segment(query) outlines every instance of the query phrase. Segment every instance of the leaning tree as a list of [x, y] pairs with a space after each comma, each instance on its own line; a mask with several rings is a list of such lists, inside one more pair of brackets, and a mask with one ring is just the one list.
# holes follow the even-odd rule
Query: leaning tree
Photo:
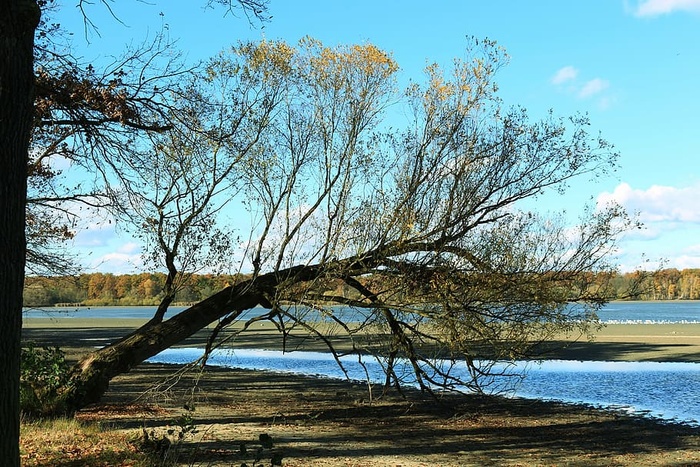
[[[464, 58], [447, 70], [431, 64], [424, 77], [400, 91], [396, 80], [398, 66], [388, 54], [369, 44], [329, 47], [306, 37], [295, 47], [276, 41], [242, 44], [215, 58], [184, 89], [168, 97], [171, 127], [94, 160], [127, 228], [143, 237], [150, 257], [167, 269], [169, 284], [162, 305], [148, 323], [113, 344], [89, 354], [76, 365], [64, 397], [74, 409], [99, 399], [112, 378], [214, 323], [208, 351], [218, 345], [216, 338], [249, 309], [260, 306], [266, 310], [242, 325], [261, 320], [273, 321], [283, 338], [298, 332], [326, 342], [333, 351], [335, 338], [343, 334], [357, 353], [375, 355], [384, 365], [387, 385], [401, 382], [398, 364], [407, 364], [420, 388], [480, 388], [496, 370], [493, 363], [530, 357], [540, 344], [564, 333], [586, 333], [597, 323], [595, 312], [607, 300], [605, 285], [594, 279], [612, 268], [607, 258], [619, 233], [630, 225], [625, 213], [614, 205], [602, 210], [585, 210], [577, 227], [562, 215], [548, 215], [523, 209], [523, 202], [553, 191], [563, 194], [572, 178], [600, 176], [613, 168], [617, 157], [610, 144], [589, 132], [587, 117], [530, 119], [524, 109], [505, 107], [496, 94], [495, 72], [506, 62], [505, 54], [493, 41], [471, 41]], [[164, 313], [192, 265], [203, 265], [201, 255], [249, 275], [167, 320]], [[225, 222], [224, 209], [236, 215], [231, 223]], [[466, 378], [452, 371], [455, 366], [466, 368]]]

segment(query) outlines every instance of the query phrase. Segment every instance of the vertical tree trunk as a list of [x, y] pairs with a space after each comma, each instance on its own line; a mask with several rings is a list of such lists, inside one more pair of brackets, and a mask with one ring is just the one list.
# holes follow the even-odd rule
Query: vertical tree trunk
[[39, 9], [34, 0], [0, 0], [0, 459], [3, 466], [19, 466], [19, 373], [21, 342], [22, 302], [25, 256], [25, 216], [28, 152], [33, 112], [33, 55], [34, 33], [40, 17]]

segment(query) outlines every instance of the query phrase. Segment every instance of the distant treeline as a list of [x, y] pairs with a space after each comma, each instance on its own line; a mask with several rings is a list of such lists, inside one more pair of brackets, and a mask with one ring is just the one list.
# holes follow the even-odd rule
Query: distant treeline
[[[76, 276], [56, 277], [43, 277], [31, 276], [25, 278], [24, 305], [28, 307], [37, 307], [54, 306], [58, 304], [96, 306], [119, 305], [124, 306], [157, 305], [161, 300], [166, 275], [161, 273], [150, 273], [119, 275], [100, 273], [93, 273]], [[176, 294], [176, 303], [191, 303], [203, 300], [227, 286], [237, 282], [244, 276], [228, 275], [194, 275], [187, 284]]]
[[[118, 275], [98, 273], [66, 277], [44, 277], [30, 276], [25, 279], [24, 305], [30, 307], [43, 307], [61, 304], [95, 306], [118, 305], [126, 306], [143, 305], [157, 305], [160, 301], [166, 276], [161, 273], [146, 273], [130, 275]], [[656, 300], [700, 300], [700, 269], [664, 269], [648, 277], [642, 287], [633, 287], [635, 293], [630, 295], [631, 286], [638, 277], [636, 273], [619, 274], [611, 278], [607, 277], [611, 299]], [[234, 284], [246, 277], [245, 275], [205, 275], [192, 275], [188, 284], [177, 293], [176, 303], [186, 304], [201, 301], [229, 285]], [[340, 288], [335, 292], [341, 294], [346, 292]]]
[[[679, 270], [671, 268], [659, 271], [649, 278], [651, 282], [648, 287], [644, 287], [644, 292], [638, 299], [655, 300], [696, 300], [700, 299], [700, 269], [687, 269]], [[632, 275], [627, 275], [623, 277], [629, 277]]]

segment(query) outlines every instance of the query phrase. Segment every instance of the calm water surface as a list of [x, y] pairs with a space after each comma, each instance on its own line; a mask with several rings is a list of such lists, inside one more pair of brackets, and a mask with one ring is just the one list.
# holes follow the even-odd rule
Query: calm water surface
[[[583, 362], [557, 361], [545, 361], [540, 364], [520, 362], [518, 370], [525, 370], [525, 378], [514, 378], [507, 382], [508, 394], [521, 397], [588, 404], [656, 417], [666, 420], [698, 425], [700, 418], [700, 364], [692, 363], [624, 362]], [[346, 378], [330, 354], [312, 352], [296, 352], [284, 353], [276, 350], [241, 350], [218, 351], [210, 357], [208, 364], [236, 368], [266, 370], [335, 378]], [[368, 377], [374, 383], [380, 383], [384, 380], [381, 367], [377, 361], [366, 356], [364, 369], [357, 361], [357, 356], [342, 358], [349, 379], [367, 381]], [[201, 357], [202, 349], [168, 349], [148, 361], [159, 363], [189, 363]], [[411, 370], [407, 367], [398, 372], [410, 376]]]
[[679, 323], [700, 323], [700, 301], [644, 301], [642, 302], [612, 302], [606, 305], [599, 313], [599, 317], [602, 321], [608, 323], [634, 324]]
[[[700, 323], [700, 301], [676, 301], [646, 302], [611, 302], [598, 313], [601, 321], [608, 323], [637, 324], [674, 323]], [[125, 318], [148, 319], [153, 315], [156, 307], [81, 307], [77, 308], [53, 308], [31, 309], [25, 310], [24, 317], [29, 318], [73, 318], [112, 319]], [[261, 308], [255, 308], [244, 313], [244, 317], [251, 317], [268, 311]], [[176, 314], [187, 307], [171, 307], [166, 317]], [[335, 310], [345, 310], [349, 314], [353, 313], [349, 309], [336, 306]]]

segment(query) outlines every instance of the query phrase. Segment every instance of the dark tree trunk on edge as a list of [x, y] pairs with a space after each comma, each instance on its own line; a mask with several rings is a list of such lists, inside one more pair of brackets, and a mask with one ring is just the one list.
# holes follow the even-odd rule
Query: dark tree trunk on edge
[[33, 114], [33, 55], [34, 33], [41, 14], [34, 0], [0, 0], [0, 459], [3, 466], [19, 466], [19, 376], [21, 345], [22, 303], [25, 257], [25, 216], [27, 177], [28, 151]]

